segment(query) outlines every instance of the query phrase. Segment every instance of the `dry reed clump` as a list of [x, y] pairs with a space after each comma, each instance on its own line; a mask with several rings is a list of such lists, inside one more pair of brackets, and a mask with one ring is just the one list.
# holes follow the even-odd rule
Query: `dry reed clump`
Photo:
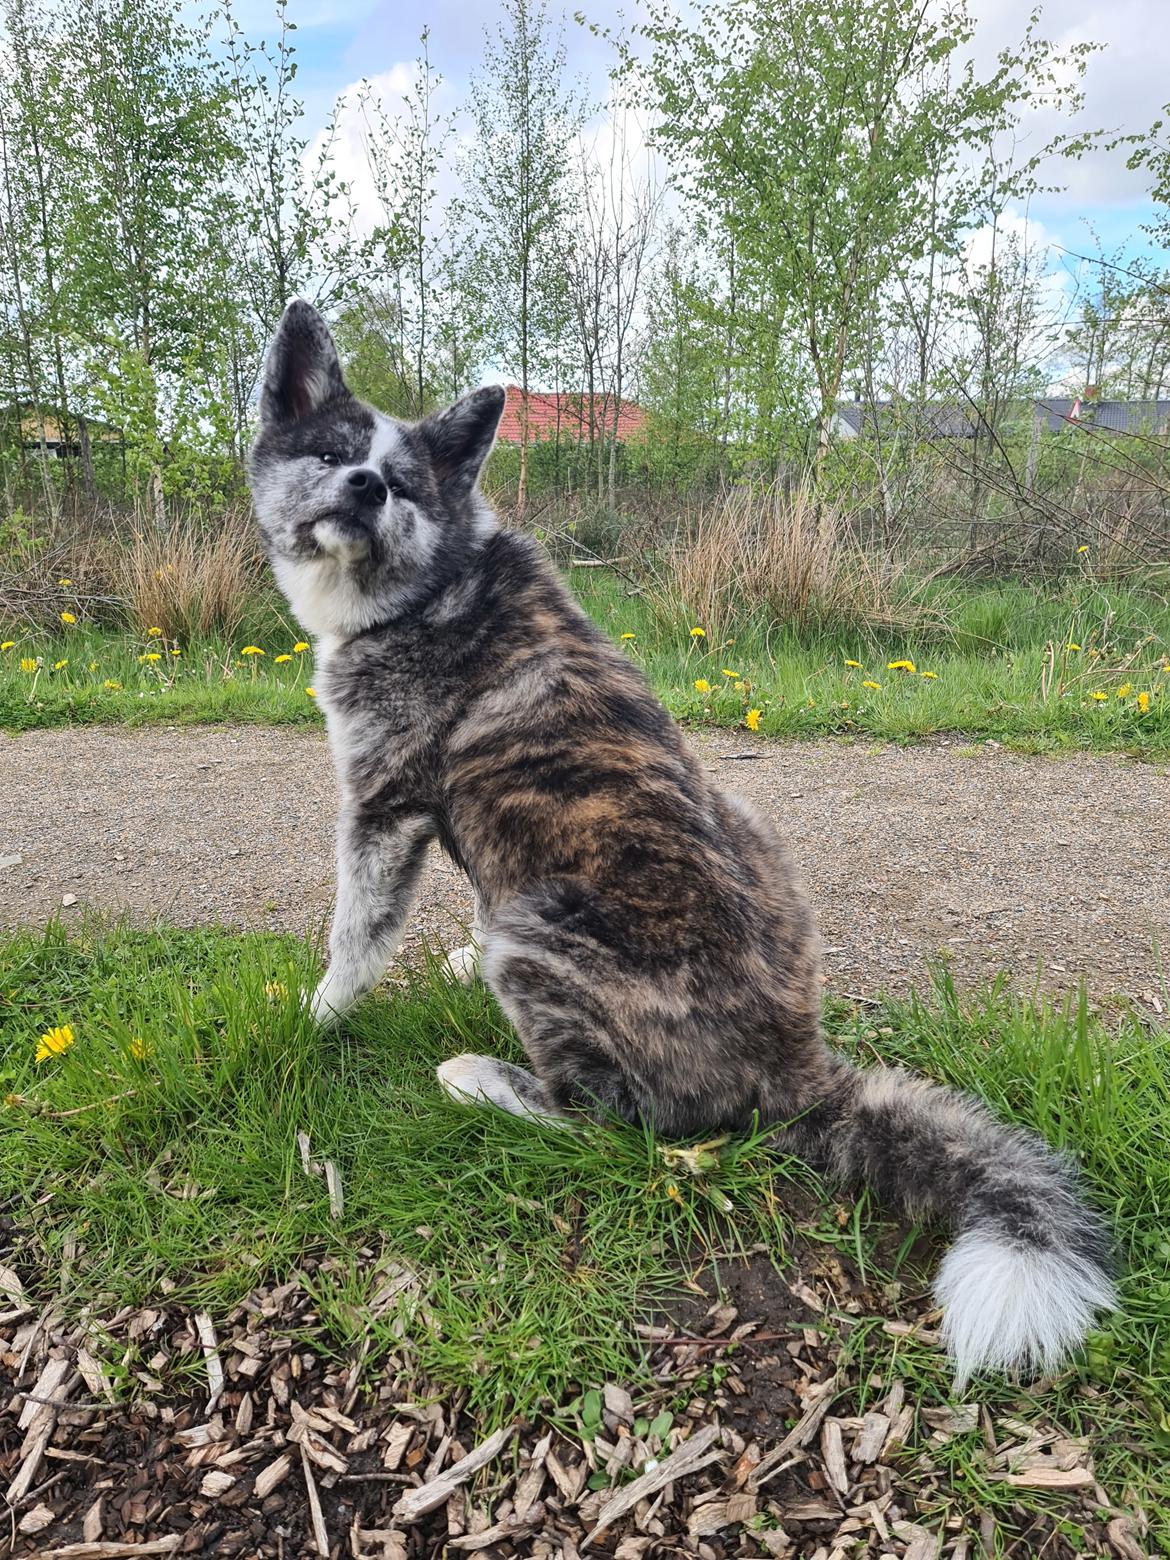
[[120, 599], [130, 624], [137, 628], [160, 627], [168, 638], [187, 639], [217, 635], [232, 638], [261, 590], [263, 561], [247, 508], [237, 506], [226, 509], [211, 528], [189, 519], [173, 519], [164, 530], [138, 525], [105, 538], [101, 545], [101, 571], [112, 595]]
[[746, 620], [763, 616], [799, 630], [835, 625], [902, 631], [946, 630], [946, 622], [937, 602], [927, 602], [921, 593], [930, 580], [888, 549], [866, 552], [851, 535], [841, 515], [826, 503], [817, 504], [807, 487], [761, 489], [747, 486], [728, 490], [686, 515], [667, 553], [659, 560], [647, 597], [658, 613], [674, 622], [682, 614], [720, 640]]

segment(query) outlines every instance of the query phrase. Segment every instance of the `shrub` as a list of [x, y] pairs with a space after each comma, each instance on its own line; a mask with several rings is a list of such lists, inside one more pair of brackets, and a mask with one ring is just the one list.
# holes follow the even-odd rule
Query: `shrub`
[[801, 630], [838, 625], [896, 631], [942, 630], [947, 626], [937, 587], [926, 596], [933, 579], [890, 551], [875, 555], [863, 550], [838, 511], [826, 503], [816, 504], [807, 486], [741, 487], [730, 489], [686, 514], [676, 537], [657, 564], [649, 594], [653, 606], [674, 621], [680, 613], [722, 639], [736, 622], [763, 617]]

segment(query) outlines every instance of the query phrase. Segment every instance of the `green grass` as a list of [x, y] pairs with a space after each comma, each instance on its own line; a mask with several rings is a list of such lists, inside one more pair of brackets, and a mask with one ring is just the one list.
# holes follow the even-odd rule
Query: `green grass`
[[[691, 726], [744, 727], [750, 711], [758, 711], [758, 731], [784, 737], [850, 736], [907, 743], [947, 731], [1034, 750], [1101, 749], [1161, 758], [1170, 753], [1170, 609], [1158, 591], [1101, 587], [1083, 578], [1047, 593], [1010, 582], [953, 594], [944, 603], [953, 631], [913, 640], [836, 627], [799, 636], [781, 626], [750, 622], [727, 640], [690, 634], [699, 624], [665, 619], [620, 579], [601, 570], [575, 571], [570, 581], [595, 620], [639, 663], [672, 713]], [[15, 627], [3, 631], [11, 646], [0, 654], [0, 727], [11, 730], [90, 723], [235, 721], [309, 725], [321, 719], [305, 689], [312, 684], [312, 653], [292, 653], [297, 636], [275, 605], [258, 604], [249, 641], [171, 645], [136, 635], [75, 624], [52, 636]], [[240, 656], [250, 641], [266, 652], [261, 658]], [[912, 662], [912, 672], [888, 664]]]
[[[266, 1276], [286, 1277], [307, 1252], [333, 1259], [312, 1281], [338, 1351], [369, 1330], [369, 1370], [396, 1347], [391, 1315], [371, 1324], [364, 1308], [376, 1283], [369, 1247], [417, 1267], [427, 1302], [409, 1329], [417, 1366], [439, 1386], [462, 1390], [487, 1421], [561, 1403], [583, 1386], [638, 1377], [641, 1357], [630, 1324], [699, 1260], [764, 1239], [781, 1262], [796, 1240], [833, 1241], [880, 1273], [883, 1218], [864, 1197], [841, 1230], [828, 1200], [810, 1223], [794, 1184], [814, 1184], [757, 1138], [728, 1144], [706, 1186], [671, 1171], [650, 1136], [624, 1127], [568, 1133], [456, 1107], [440, 1096], [432, 1071], [442, 1058], [469, 1047], [517, 1055], [515, 1042], [482, 987], [464, 991], [431, 966], [404, 989], [370, 998], [337, 1033], [318, 1035], [304, 1021], [300, 997], [316, 975], [315, 952], [293, 939], [87, 925], [68, 938], [60, 927], [5, 937], [0, 952], [0, 1195], [20, 1234], [13, 1262], [55, 1291], [66, 1247], [76, 1245], [68, 1303], [101, 1308], [156, 1299], [165, 1287], [220, 1312]], [[968, 1088], [1075, 1154], [1119, 1232], [1124, 1307], [1051, 1391], [1034, 1400], [1005, 1384], [981, 1383], [968, 1394], [1030, 1420], [1046, 1416], [1093, 1436], [1098, 1474], [1112, 1495], [1145, 1507], [1160, 1542], [1170, 1547], [1170, 1235], [1170, 1032], [1152, 1032], [1130, 1013], [1094, 1017], [1083, 1003], [1031, 1005], [998, 987], [964, 1005], [943, 979], [930, 998], [827, 1014], [836, 1042], [863, 1060], [898, 1061]], [[899, 1372], [927, 1405], [947, 1397], [946, 1363], [923, 1343], [889, 1338], [875, 1319], [828, 1317], [860, 1374]], [[948, 1444], [949, 1480], [940, 1497], [974, 1510], [1062, 1503], [988, 1482], [977, 1438]], [[295, 1140], [301, 1129], [339, 1168], [346, 1196], [342, 1219], [331, 1221], [324, 1182], [304, 1174]], [[68, 1023], [75, 1043], [37, 1064], [37, 1037]], [[923, 1274], [890, 1271], [912, 1295], [926, 1287]], [[718, 1212], [712, 1192], [731, 1198], [732, 1214]]]

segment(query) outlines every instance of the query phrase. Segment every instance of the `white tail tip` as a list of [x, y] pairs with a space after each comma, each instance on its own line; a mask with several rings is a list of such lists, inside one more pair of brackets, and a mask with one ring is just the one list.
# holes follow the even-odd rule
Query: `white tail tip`
[[1108, 1275], [1090, 1259], [1059, 1249], [1040, 1249], [1018, 1245], [989, 1231], [970, 1231], [961, 1235], [947, 1253], [936, 1280], [935, 1295], [944, 1310], [942, 1337], [957, 1366], [956, 1388], [961, 1388], [975, 1371], [988, 1370], [1007, 1374], [1055, 1369], [1080, 1345], [1099, 1311], [1116, 1308], [1116, 1294]]

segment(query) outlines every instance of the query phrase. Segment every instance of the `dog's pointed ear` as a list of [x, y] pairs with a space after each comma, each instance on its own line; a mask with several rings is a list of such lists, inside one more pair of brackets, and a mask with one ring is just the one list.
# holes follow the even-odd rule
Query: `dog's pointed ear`
[[272, 424], [295, 422], [310, 415], [331, 398], [348, 393], [336, 348], [324, 319], [312, 305], [301, 299], [295, 299], [287, 305], [267, 354], [260, 404], [262, 422]]
[[436, 479], [441, 487], [470, 491], [476, 482], [482, 467], [492, 447], [505, 403], [505, 391], [500, 386], [488, 386], [472, 392], [444, 410], [432, 414], [417, 425], [417, 430], [424, 440], [429, 451]]

